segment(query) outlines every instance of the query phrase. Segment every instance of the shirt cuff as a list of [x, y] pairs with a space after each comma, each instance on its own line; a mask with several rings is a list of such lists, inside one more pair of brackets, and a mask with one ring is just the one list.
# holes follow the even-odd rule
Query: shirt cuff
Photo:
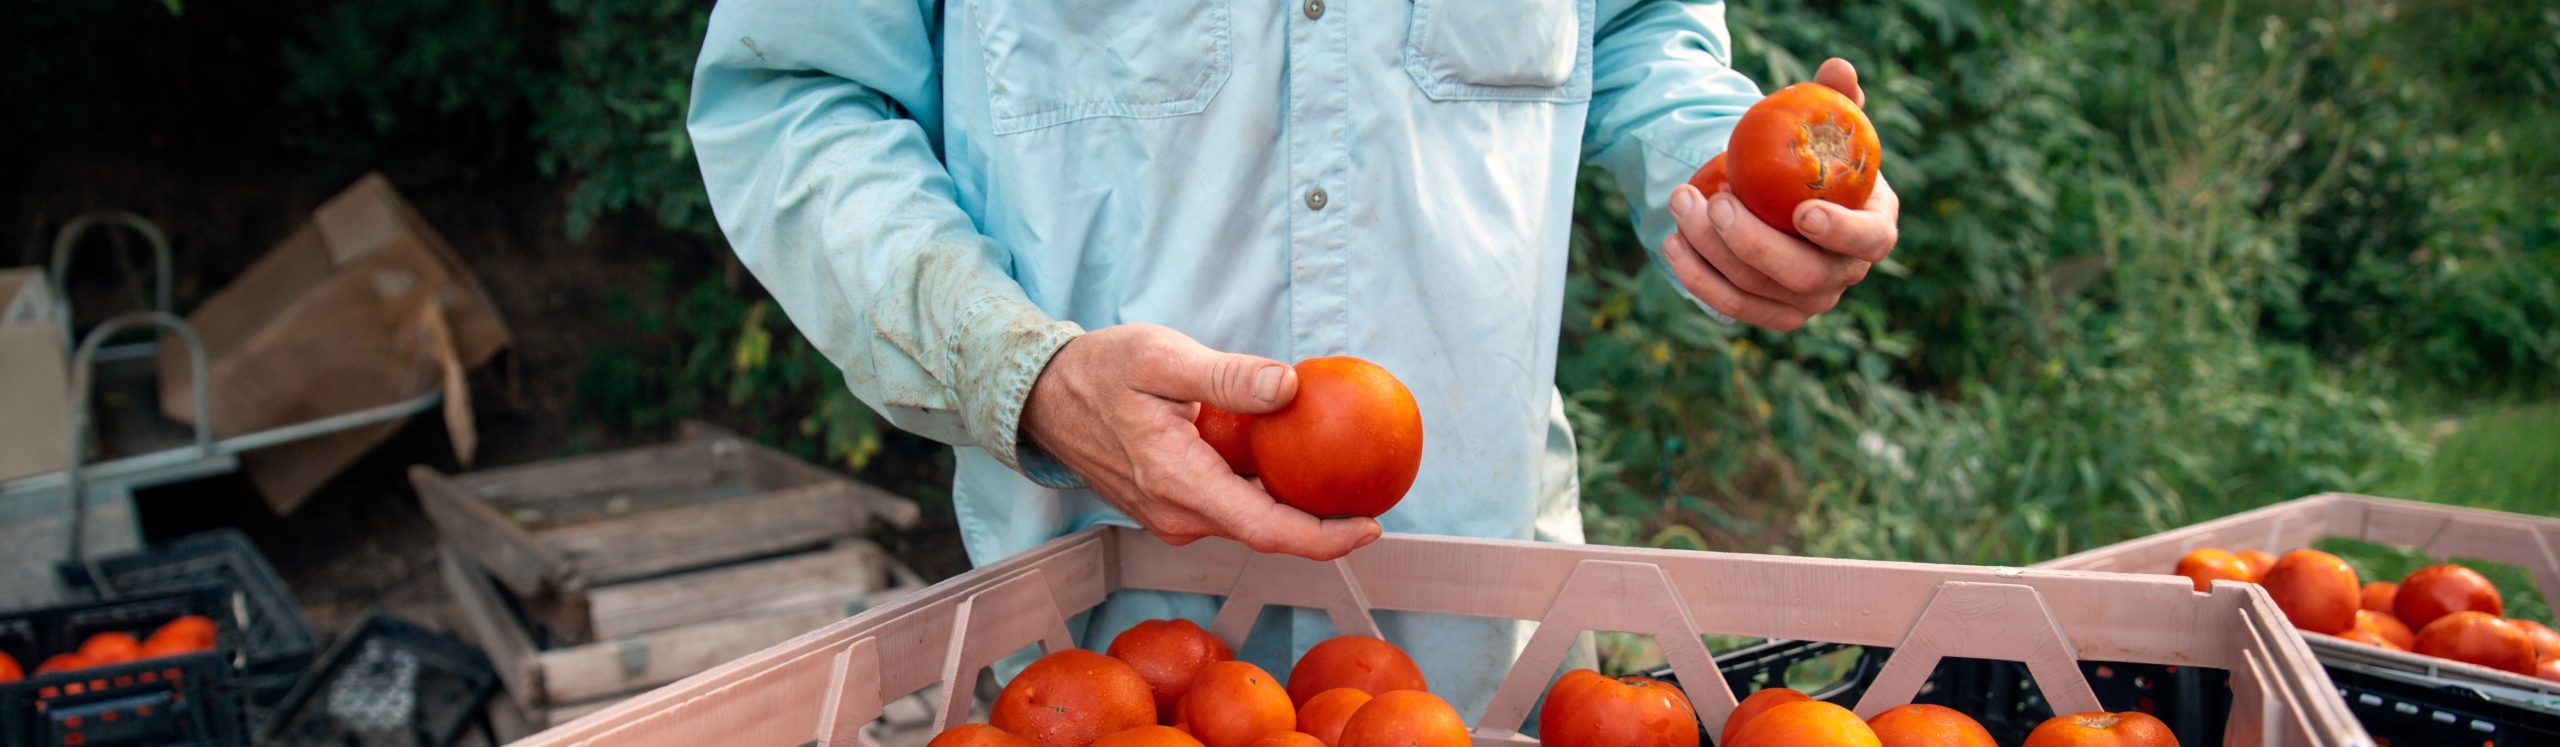
[[971, 324], [971, 328], [1001, 330], [987, 341], [998, 348], [984, 352], [998, 368], [982, 380], [992, 384], [992, 390], [973, 398], [966, 416], [975, 439], [1002, 463], [1043, 485], [1055, 488], [1083, 487], [1081, 480], [1023, 436], [1019, 419], [1034, 383], [1058, 350], [1085, 330], [1073, 322], [1050, 320], [1026, 303], [1016, 308], [1016, 317], [992, 326]]

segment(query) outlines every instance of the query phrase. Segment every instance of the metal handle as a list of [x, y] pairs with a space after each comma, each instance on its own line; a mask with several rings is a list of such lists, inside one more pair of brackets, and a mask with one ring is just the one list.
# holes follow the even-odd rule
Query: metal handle
[[82, 551], [85, 508], [81, 471], [92, 414], [90, 406], [94, 359], [104, 341], [126, 328], [154, 326], [176, 334], [188, 348], [194, 403], [194, 445], [201, 459], [216, 455], [210, 429], [208, 367], [204, 346], [195, 331], [182, 319], [165, 311], [130, 311], [97, 325], [82, 341], [72, 361], [72, 397], [71, 462], [65, 476], [68, 492], [70, 529], [66, 553], [70, 562], [84, 566], [92, 576], [93, 586], [104, 596], [113, 596], [98, 568], [88, 562]]
[[152, 248], [155, 274], [156, 311], [172, 312], [172, 257], [168, 239], [156, 225], [136, 213], [120, 210], [90, 212], [75, 217], [57, 233], [49, 267], [49, 273], [56, 288], [64, 290], [60, 301], [66, 326], [70, 317], [67, 276], [73, 251], [78, 246], [78, 239], [91, 229], [104, 225], [121, 224], [142, 235]]

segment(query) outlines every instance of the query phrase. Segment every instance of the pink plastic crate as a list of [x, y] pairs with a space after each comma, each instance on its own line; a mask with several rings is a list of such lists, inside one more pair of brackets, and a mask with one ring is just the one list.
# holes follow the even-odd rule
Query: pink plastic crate
[[[2171, 575], [2180, 556], [2195, 548], [2258, 549], [2277, 554], [2306, 547], [2323, 538], [2346, 538], [2417, 549], [2439, 559], [2466, 558], [2510, 564], [2528, 571], [2547, 606], [2560, 590], [2560, 519], [2348, 494], [2320, 494], [2083, 552], [2039, 564], [2038, 568]], [[2490, 693], [2542, 708], [2560, 708], [2560, 683], [2412, 653], [2392, 652], [2322, 634], [2301, 633], [2318, 658], [2451, 681], [2483, 684], [2507, 691]]]
[[2025, 662], [2057, 713], [2100, 708], [2077, 663], [2081, 659], [2215, 668], [2231, 672], [2232, 709], [2223, 733], [2229, 745], [2370, 745], [2309, 653], [2261, 589], [2234, 584], [2197, 594], [2183, 579], [2038, 570], [1817, 559], [1392, 535], [1340, 561], [1322, 563], [1252, 552], [1234, 543], [1211, 539], [1176, 548], [1131, 529], [1097, 526], [535, 736], [529, 745], [853, 745], [887, 702], [942, 684], [937, 729], [967, 711], [971, 682], [994, 660], [1035, 642], [1048, 651], [1072, 645], [1064, 621], [1121, 588], [1228, 595], [1210, 630], [1237, 646], [1264, 605], [1326, 609], [1342, 632], [1377, 634], [1370, 610], [1405, 610], [1542, 621], [1474, 730], [1478, 746], [1535, 744], [1517, 731], [1576, 635], [1586, 629], [1651, 634], [1661, 645], [1711, 734], [1719, 730], [1736, 702], [1700, 636], [1707, 633], [1828, 641], [1896, 649], [1855, 709], [1864, 717], [1910, 701], [1944, 656]]

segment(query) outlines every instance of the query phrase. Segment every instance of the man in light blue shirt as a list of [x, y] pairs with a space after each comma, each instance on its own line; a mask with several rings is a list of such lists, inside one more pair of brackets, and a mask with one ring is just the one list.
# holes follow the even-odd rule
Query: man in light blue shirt
[[[695, 77], [689, 125], [718, 219], [741, 258], [865, 402], [895, 425], [957, 447], [954, 503], [970, 558], [981, 565], [1099, 521], [1132, 522], [1172, 542], [1222, 535], [1264, 551], [1332, 559], [1374, 540], [1381, 531], [1580, 542], [1573, 442], [1553, 383], [1575, 175], [1586, 159], [1613, 173], [1659, 266], [1719, 317], [1785, 330], [1828, 308], [1893, 248], [1898, 201], [1887, 185], [1861, 210], [1807, 201], [1794, 214], [1805, 240], [1770, 229], [1732, 199], [1683, 186], [1761, 93], [1734, 70], [1721, 3], [1624, 0], [728, 0], [716, 6]], [[1422, 472], [1404, 502], [1380, 519], [1320, 519], [1284, 506], [1228, 470], [1188, 424], [1198, 401], [1252, 414], [1285, 405], [1297, 386], [1285, 360], [1352, 354], [1393, 371], [1419, 400], [1426, 432]], [[1473, 719], [1527, 636], [1513, 622], [1384, 614], [1388, 637], [1413, 651], [1436, 690]], [[1138, 619], [1179, 615], [1207, 621], [1214, 599], [1124, 593], [1099, 610], [1083, 634], [1094, 649]], [[1331, 631], [1320, 613], [1266, 615], [1244, 654], [1276, 672]], [[1818, 80], [1857, 97], [1854, 71], [1835, 59]]]

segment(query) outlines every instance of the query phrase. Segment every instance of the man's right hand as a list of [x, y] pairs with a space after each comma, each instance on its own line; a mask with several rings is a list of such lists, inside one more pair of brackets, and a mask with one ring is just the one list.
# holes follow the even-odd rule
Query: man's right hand
[[1259, 415], [1285, 406], [1295, 395], [1298, 377], [1288, 365], [1265, 358], [1214, 351], [1176, 331], [1156, 325], [1128, 324], [1088, 332], [1060, 348], [1035, 382], [1021, 413], [1021, 431], [1044, 451], [1083, 478], [1089, 487], [1163, 541], [1181, 546], [1206, 535], [1232, 538], [1260, 552], [1286, 553], [1318, 560], [1333, 560], [1378, 538], [1382, 530], [1373, 518], [1321, 520], [1275, 500], [1254, 483], [1233, 474], [1222, 459], [1200, 437], [1191, 423], [1202, 401], [1233, 412]]

